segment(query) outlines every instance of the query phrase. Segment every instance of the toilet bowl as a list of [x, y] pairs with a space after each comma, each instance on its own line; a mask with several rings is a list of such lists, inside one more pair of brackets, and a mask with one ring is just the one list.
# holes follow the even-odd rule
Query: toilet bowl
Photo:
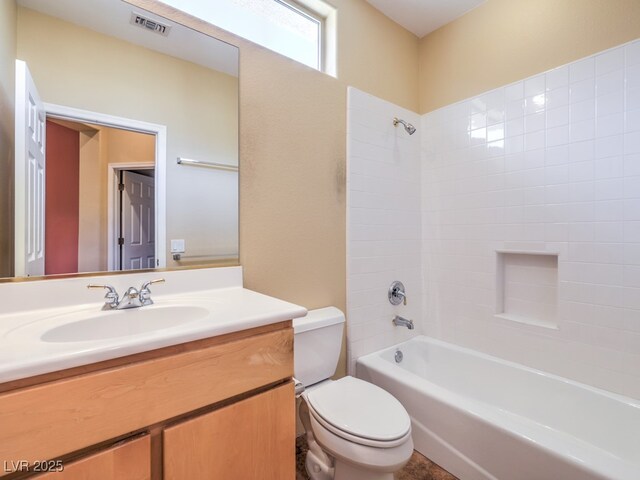
[[344, 321], [344, 314], [334, 307], [310, 311], [306, 317], [294, 320], [294, 340], [295, 376], [305, 387], [299, 411], [300, 418], [305, 428], [309, 448], [305, 464], [311, 480], [393, 480], [393, 474], [407, 463], [413, 451], [410, 417], [398, 400], [381, 388], [365, 381], [349, 376], [333, 381], [328, 379], [335, 371], [340, 351]]

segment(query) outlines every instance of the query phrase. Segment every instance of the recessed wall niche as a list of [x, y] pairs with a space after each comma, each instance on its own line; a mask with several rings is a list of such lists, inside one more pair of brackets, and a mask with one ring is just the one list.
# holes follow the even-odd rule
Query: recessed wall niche
[[514, 252], [498, 251], [497, 256], [497, 283], [496, 316], [503, 319], [549, 328], [557, 329], [557, 302], [558, 270], [558, 255], [553, 253], [525, 252]]

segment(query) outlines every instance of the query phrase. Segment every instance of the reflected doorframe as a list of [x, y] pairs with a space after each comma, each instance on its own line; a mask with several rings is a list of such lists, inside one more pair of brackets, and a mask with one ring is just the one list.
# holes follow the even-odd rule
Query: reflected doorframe
[[[107, 265], [107, 271], [123, 271], [119, 267], [120, 256], [121, 254], [119, 245], [116, 240], [120, 232], [120, 217], [116, 213], [117, 209], [115, 207], [120, 205], [118, 186], [120, 182], [118, 177], [120, 172], [128, 170], [155, 170], [157, 166], [144, 163], [108, 163], [108, 170], [107, 188], [108, 194], [107, 204], [108, 208], [107, 223], [108, 246]], [[154, 194], [156, 209], [159, 202], [158, 195]], [[153, 268], [158, 268], [158, 253], [156, 250], [156, 267]], [[154, 225], [154, 231], [158, 226]], [[158, 241], [157, 237], [153, 240]]]
[[[83, 122], [142, 133], [154, 135], [156, 140], [155, 145], [155, 226], [156, 268], [166, 268], [166, 184], [167, 126], [95, 112], [49, 103], [44, 103], [46, 116], [70, 121]], [[113, 237], [108, 236], [108, 268], [112, 265], [112, 256], [115, 248]], [[109, 202], [113, 201], [113, 185], [108, 187]], [[111, 175], [108, 180], [112, 182]]]

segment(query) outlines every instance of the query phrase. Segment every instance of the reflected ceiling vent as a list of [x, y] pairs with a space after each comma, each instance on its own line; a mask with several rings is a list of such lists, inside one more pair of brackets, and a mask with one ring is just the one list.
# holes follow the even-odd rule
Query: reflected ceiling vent
[[130, 23], [132, 24], [161, 35], [167, 37], [171, 29], [171, 26], [160, 23], [135, 12], [132, 12]]

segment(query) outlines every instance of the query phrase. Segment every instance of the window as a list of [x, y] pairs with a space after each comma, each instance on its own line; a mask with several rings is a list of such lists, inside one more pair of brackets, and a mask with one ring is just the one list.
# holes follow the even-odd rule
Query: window
[[211, 1], [193, 0], [161, 0], [165, 3], [272, 50], [318, 70], [335, 75], [335, 10], [321, 0], [215, 0]]

